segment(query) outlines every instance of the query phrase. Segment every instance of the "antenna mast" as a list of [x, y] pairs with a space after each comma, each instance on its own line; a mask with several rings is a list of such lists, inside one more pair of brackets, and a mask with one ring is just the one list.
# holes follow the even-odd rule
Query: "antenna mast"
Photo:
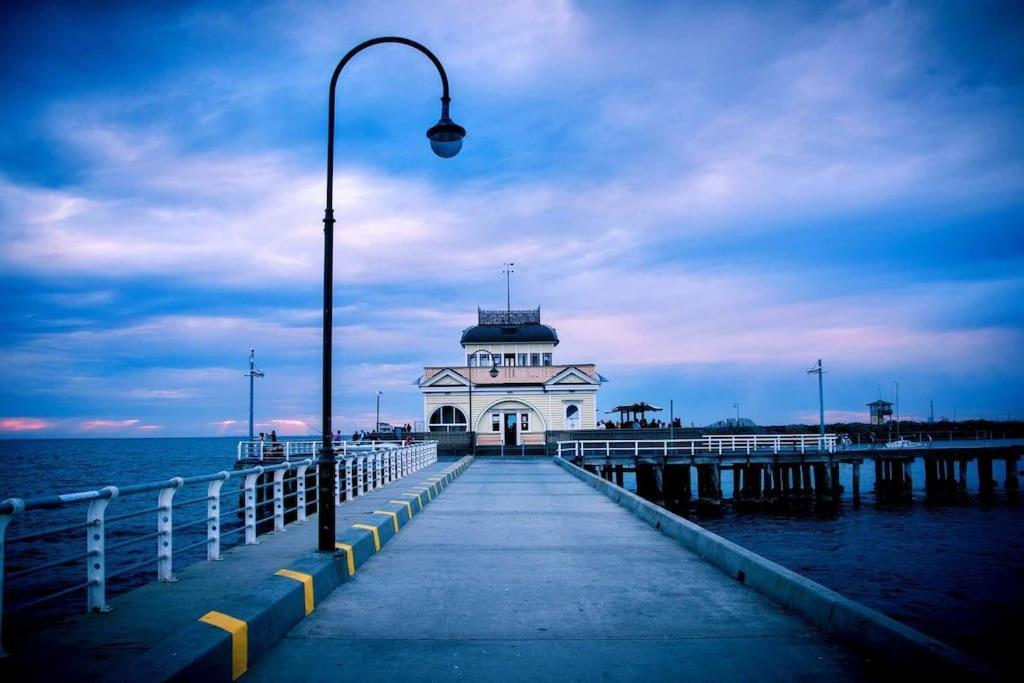
[[254, 356], [255, 350], [251, 347], [249, 357], [249, 371], [245, 376], [249, 377], [249, 441], [254, 441], [254, 379], [257, 377], [263, 378], [265, 374], [255, 366]]
[[506, 276], [507, 310], [510, 316], [511, 307], [510, 304], [510, 276], [514, 271], [514, 262], [508, 262], [503, 264], [506, 268], [502, 271]]

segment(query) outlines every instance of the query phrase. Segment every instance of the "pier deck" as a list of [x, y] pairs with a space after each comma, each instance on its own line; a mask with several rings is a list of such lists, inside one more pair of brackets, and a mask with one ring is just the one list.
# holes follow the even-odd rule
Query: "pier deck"
[[546, 459], [514, 461], [477, 461], [419, 518], [314, 611], [248, 670], [246, 679], [361, 680], [795, 680], [862, 680], [867, 674], [859, 658], [709, 564]]
[[[258, 545], [242, 545], [225, 552], [221, 561], [197, 563], [176, 572], [176, 581], [150, 583], [111, 600], [113, 610], [103, 614], [82, 614], [66, 618], [48, 628], [21, 639], [12, 638], [12, 655], [0, 661], [0, 677], [9, 680], [37, 680], [44, 671], [47, 677], [65, 680], [134, 680], [139, 677], [133, 671], [137, 658], [195, 623], [198, 617], [222, 603], [249, 600], [258, 586], [277, 571], [306, 556], [314, 555], [317, 542], [316, 516], [311, 516], [308, 522], [289, 525], [284, 532], [260, 535]], [[336, 512], [339, 530], [345, 529], [402, 492], [442, 470], [451, 463], [439, 462], [338, 506]]]

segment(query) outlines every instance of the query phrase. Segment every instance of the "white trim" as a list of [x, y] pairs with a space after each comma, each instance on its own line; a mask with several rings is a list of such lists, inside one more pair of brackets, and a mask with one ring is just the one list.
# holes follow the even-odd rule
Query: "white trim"
[[550, 386], [558, 383], [565, 378], [571, 376], [579, 377], [585, 383], [596, 387], [600, 385], [600, 381], [592, 377], [574, 366], [570, 366], [559, 372], [544, 383], [545, 386]]
[[[499, 412], [504, 413], [507, 409], [503, 408], [497, 409], [493, 408], [501, 403], [506, 402], [518, 403], [526, 407], [536, 415], [544, 428], [538, 431], [545, 432], [549, 429], [543, 413], [538, 407], [523, 400], [513, 397], [502, 397], [493, 401], [481, 410], [481, 418], [485, 416], [488, 418], [487, 423], [488, 433], [494, 433], [489, 431], [490, 425], [490, 412]], [[535, 430], [532, 424], [529, 433], [534, 433], [539, 430]], [[477, 425], [480, 423], [478, 419]]]
[[[450, 378], [458, 382], [458, 386], [465, 387], [469, 387], [469, 380], [464, 376], [450, 368], [445, 368], [438, 372], [427, 381], [422, 382], [420, 386], [421, 390], [433, 387], [441, 378], [446, 377]], [[439, 385], [450, 390], [456, 385]]]

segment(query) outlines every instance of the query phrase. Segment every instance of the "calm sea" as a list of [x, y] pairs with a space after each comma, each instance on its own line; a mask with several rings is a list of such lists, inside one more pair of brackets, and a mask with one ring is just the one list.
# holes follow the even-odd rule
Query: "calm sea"
[[[914, 471], [915, 503], [895, 506], [878, 506], [871, 495], [872, 467], [862, 467], [863, 506], [852, 508], [848, 467], [840, 475], [847, 491], [838, 515], [727, 512], [721, 518], [697, 520], [705, 527], [824, 585], [1007, 670], [1017, 653], [1006, 642], [1024, 632], [1024, 509], [1001, 496], [994, 504], [930, 505], [923, 502], [924, 470], [918, 462]], [[233, 466], [236, 438], [179, 439], [0, 440], [0, 498], [80, 490], [216, 472]], [[84, 550], [84, 531], [79, 528], [41, 540], [10, 544], [7, 551], [8, 572]], [[10, 580], [5, 587], [5, 603], [11, 606], [40, 596], [57, 584], [69, 586], [84, 579], [83, 559], [43, 572]], [[112, 545], [155, 531], [155, 515], [147, 512], [110, 525], [107, 543]], [[110, 551], [109, 573], [155, 558], [155, 538]], [[205, 527], [201, 524], [175, 533], [176, 548], [199, 542], [197, 548], [175, 554], [176, 569], [204, 558]], [[117, 499], [107, 510], [110, 517], [156, 506], [155, 494]], [[114, 595], [154, 579], [155, 567], [147, 566], [109, 582]], [[85, 505], [49, 515], [49, 524], [77, 524], [85, 519]], [[203, 518], [206, 507], [198, 503], [175, 511], [175, 528]], [[84, 591], [76, 591], [48, 608], [84, 608]], [[37, 530], [30, 517], [11, 523], [9, 538]], [[176, 502], [204, 495], [206, 490], [196, 487], [179, 492]], [[723, 490], [731, 494], [730, 478], [723, 475]], [[997, 465], [995, 474], [1000, 483], [1004, 480], [1002, 467]], [[972, 466], [969, 488], [978, 490]]]

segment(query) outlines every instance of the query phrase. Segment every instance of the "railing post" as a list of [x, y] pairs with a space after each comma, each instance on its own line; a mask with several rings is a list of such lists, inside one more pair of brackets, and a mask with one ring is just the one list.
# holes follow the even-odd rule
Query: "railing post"
[[170, 480], [172, 485], [161, 489], [158, 498], [158, 502], [157, 571], [159, 581], [172, 582], [176, 580], [173, 575], [173, 498], [177, 490], [183, 485], [184, 481], [181, 477], [175, 477]]
[[24, 500], [17, 498], [13, 498], [3, 501], [13, 505], [13, 513], [0, 515], [0, 659], [6, 655], [3, 646], [2, 636], [3, 632], [3, 609], [4, 579], [5, 537], [7, 527], [14, 517], [24, 512]]
[[354, 457], [345, 457], [345, 472], [346, 484], [345, 488], [346, 494], [346, 500], [351, 500], [355, 494], [354, 481]]
[[297, 466], [296, 471], [296, 490], [297, 512], [297, 522], [305, 522], [307, 518], [306, 485], [306, 472], [311, 462], [308, 460]]
[[384, 453], [375, 453], [374, 462], [375, 479], [374, 484], [375, 489], [379, 488], [383, 486], [382, 475], [382, 464]]
[[264, 471], [263, 466], [256, 466], [256, 472], [246, 475], [243, 481], [243, 486], [245, 525], [245, 544], [257, 544], [256, 501], [256, 485], [259, 477]]
[[274, 517], [274, 531], [283, 531], [285, 528], [284, 503], [284, 488], [283, 483], [286, 467], [273, 472], [273, 484], [272, 489], [273, 493]]
[[109, 504], [120, 493], [116, 487], [108, 486], [101, 490], [109, 492], [109, 497], [98, 498], [90, 502], [87, 512], [87, 592], [87, 612], [106, 612], [111, 610], [106, 601], [105, 582], [105, 511]]
[[367, 456], [363, 455], [358, 458], [357, 465], [357, 482], [359, 489], [359, 494], [364, 496], [367, 492], [366, 460]]
[[226, 470], [219, 473], [221, 478], [212, 481], [208, 484], [207, 501], [207, 535], [208, 539], [207, 550], [207, 560], [220, 560], [220, 494], [223, 483], [229, 479], [231, 475]]
[[[336, 500], [336, 505], [340, 505], [343, 500], [342, 494], [341, 477], [341, 462], [336, 459], [334, 465], [334, 478], [337, 483], [335, 496]], [[346, 500], [349, 495], [346, 490]]]

